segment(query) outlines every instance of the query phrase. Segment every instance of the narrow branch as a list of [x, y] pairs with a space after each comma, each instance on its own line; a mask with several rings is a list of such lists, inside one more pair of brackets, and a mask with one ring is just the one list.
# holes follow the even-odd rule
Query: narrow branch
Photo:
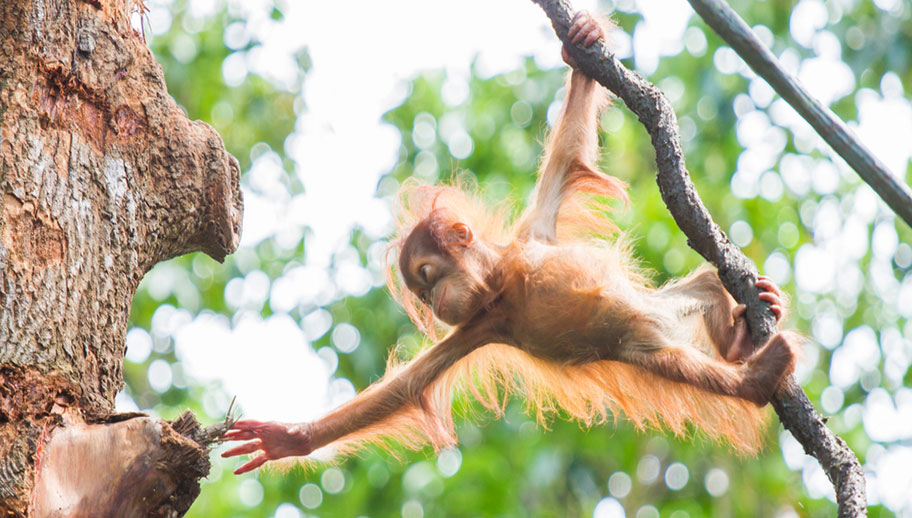
[[711, 28], [736, 51], [738, 55], [808, 122], [821, 136], [878, 194], [908, 225], [912, 227], [912, 190], [902, 181], [902, 175], [898, 178], [887, 169], [885, 165], [868, 150], [838, 116], [817, 100], [813, 98], [795, 78], [781, 68], [776, 57], [759, 39], [745, 22], [724, 0], [688, 0], [694, 9]]
[[[551, 20], [555, 31], [581, 69], [620, 97], [646, 128], [656, 152], [657, 179], [662, 197], [677, 224], [688, 237], [689, 245], [718, 268], [723, 283], [736, 300], [748, 306], [747, 317], [754, 343], [763, 344], [776, 332], [775, 317], [759, 299], [755, 283], [758, 273], [753, 265], [712, 220], [689, 178], [678, 136], [676, 117], [668, 101], [656, 87], [635, 73], [625, 68], [609, 51], [601, 41], [588, 48], [572, 44], [566, 36], [574, 13], [567, 0], [532, 0], [540, 5]], [[858, 460], [845, 443], [828, 429], [792, 375], [776, 395], [773, 405], [783, 424], [790, 431], [809, 453], [818, 459], [834, 486], [836, 492], [840, 517], [866, 516], [865, 479]]]

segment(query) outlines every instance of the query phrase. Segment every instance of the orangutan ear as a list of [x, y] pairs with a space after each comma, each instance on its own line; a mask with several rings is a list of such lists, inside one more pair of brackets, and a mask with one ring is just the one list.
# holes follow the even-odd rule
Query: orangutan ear
[[474, 238], [473, 234], [470, 228], [467, 224], [461, 222], [453, 223], [452, 230], [455, 243], [465, 246], [470, 244], [473, 242]]

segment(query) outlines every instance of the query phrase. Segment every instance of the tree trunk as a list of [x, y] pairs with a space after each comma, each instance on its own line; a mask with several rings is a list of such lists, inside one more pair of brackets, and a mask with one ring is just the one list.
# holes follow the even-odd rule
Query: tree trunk
[[114, 396], [122, 386], [122, 363], [129, 307], [140, 279], [157, 262], [198, 250], [220, 260], [238, 246], [242, 205], [237, 161], [228, 154], [218, 134], [205, 123], [189, 121], [166, 91], [162, 71], [129, 19], [143, 11], [142, 0], [0, 0], [0, 191], [0, 516], [180, 516], [199, 492], [198, 479], [208, 473], [207, 445], [220, 435], [222, 426], [203, 431], [189, 413], [170, 424], [140, 414], [112, 415]]

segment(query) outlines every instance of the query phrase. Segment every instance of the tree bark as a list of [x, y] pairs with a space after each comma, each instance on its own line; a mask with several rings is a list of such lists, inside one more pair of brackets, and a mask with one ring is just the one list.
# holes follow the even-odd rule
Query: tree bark
[[190, 121], [167, 93], [162, 72], [140, 34], [131, 27], [130, 16], [143, 10], [141, 0], [2, 0], [0, 7], [0, 197], [0, 516], [180, 516], [198, 493], [198, 478], [208, 473], [207, 447], [224, 426], [202, 431], [189, 414], [169, 424], [140, 414], [112, 415], [114, 396], [122, 386], [122, 363], [128, 314], [140, 278], [157, 262], [198, 250], [220, 260], [238, 246], [242, 208], [238, 165], [211, 126]]
[[[758, 273], [756, 268], [728, 238], [713, 220], [700, 199], [685, 166], [674, 111], [660, 90], [637, 74], [625, 68], [601, 42], [587, 48], [570, 42], [567, 36], [572, 20], [572, 9], [567, 0], [532, 0], [541, 6], [552, 22], [554, 30], [580, 68], [623, 100], [647, 129], [656, 152], [657, 180], [662, 197], [677, 224], [688, 237], [688, 244], [716, 267], [726, 288], [738, 302], [748, 305], [746, 315], [753, 343], [763, 345], [776, 331], [776, 320], [768, 305], [759, 300], [755, 283]], [[858, 459], [844, 441], [829, 430], [793, 376], [789, 376], [774, 398], [772, 404], [782, 423], [802, 445], [807, 453], [817, 458], [835, 488], [839, 517], [866, 517], [865, 477]]]

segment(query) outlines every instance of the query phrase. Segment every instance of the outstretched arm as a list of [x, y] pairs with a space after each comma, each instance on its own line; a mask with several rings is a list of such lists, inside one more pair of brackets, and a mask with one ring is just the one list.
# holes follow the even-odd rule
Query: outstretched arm
[[222, 453], [223, 458], [262, 451], [262, 453], [236, 470], [236, 474], [245, 473], [259, 467], [268, 461], [286, 457], [306, 455], [317, 449], [377, 423], [409, 407], [424, 407], [423, 401], [429, 388], [445, 371], [473, 350], [489, 342], [492, 335], [483, 331], [482, 325], [468, 330], [458, 329], [442, 342], [426, 350], [395, 375], [389, 376], [369, 387], [350, 401], [321, 419], [310, 423], [292, 424], [246, 420], [238, 421], [224, 439], [250, 441]]
[[[545, 242], [554, 242], [556, 238], [556, 225], [558, 212], [563, 201], [576, 190], [583, 189], [594, 193], [615, 196], [623, 193], [623, 186], [621, 182], [598, 171], [594, 164], [598, 158], [597, 118], [606, 101], [606, 92], [592, 79], [580, 71], [564, 49], [562, 53], [563, 58], [573, 69], [570, 77], [568, 92], [556, 124], [547, 142], [533, 203], [527, 211], [521, 224], [520, 237], [538, 239]], [[580, 42], [589, 47], [605, 35], [605, 29], [584, 10], [576, 14], [569, 33], [574, 44]]]

